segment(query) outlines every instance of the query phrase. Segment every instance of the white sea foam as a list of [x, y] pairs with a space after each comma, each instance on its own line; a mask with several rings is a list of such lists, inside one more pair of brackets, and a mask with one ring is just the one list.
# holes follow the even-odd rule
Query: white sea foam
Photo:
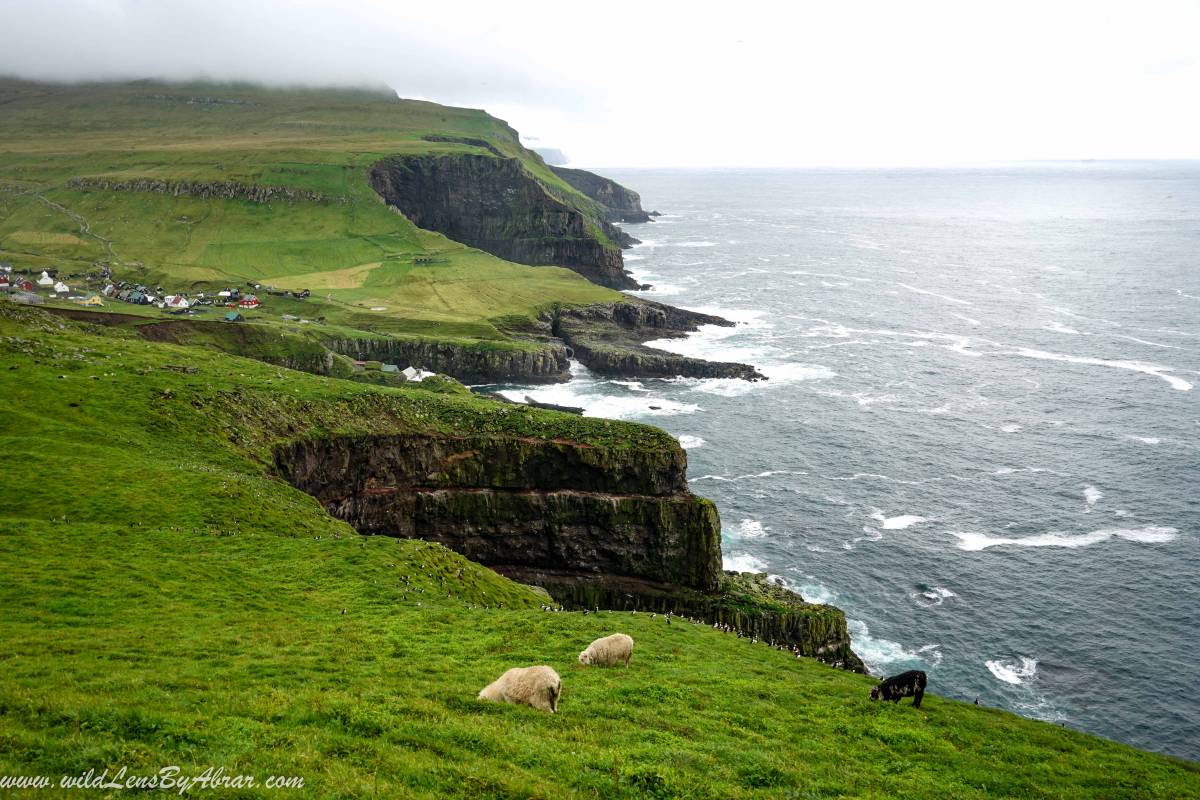
[[747, 553], [737, 553], [724, 556], [723, 561], [723, 569], [740, 572], [761, 573], [767, 571], [767, 564], [763, 561]]
[[951, 312], [951, 315], [965, 322], [974, 326], [978, 326], [981, 325], [980, 320], [972, 318], [956, 312]]
[[1146, 437], [1131, 435], [1126, 435], [1124, 438], [1131, 441], [1134, 441], [1149, 445], [1157, 445], [1161, 443], [1161, 439], [1157, 437]]
[[1020, 685], [1035, 677], [1038, 663], [1035, 659], [1020, 656], [1020, 664], [998, 660], [989, 660], [984, 663], [991, 674], [999, 680], [1012, 685]]
[[993, 537], [983, 533], [952, 531], [952, 535], [959, 539], [958, 547], [963, 550], [978, 551], [991, 547], [1007, 545], [1029, 547], [1051, 547], [1078, 548], [1102, 543], [1114, 538], [1134, 542], [1156, 544], [1169, 542], [1177, 538], [1179, 531], [1172, 527], [1148, 526], [1140, 529], [1108, 528], [1081, 534], [1072, 534], [1054, 531], [1026, 537]]
[[974, 305], [972, 302], [953, 297], [928, 290], [916, 287], [896, 281], [896, 285], [918, 294], [931, 296], [954, 303], [969, 306]]
[[717, 245], [717, 242], [705, 241], [689, 241], [687, 242], [673, 242], [665, 243], [664, 246], [683, 247], [712, 247]]
[[1185, 391], [1192, 389], [1192, 384], [1170, 373], [1173, 368], [1164, 366], [1136, 361], [1112, 360], [1090, 357], [1067, 355], [1026, 348], [1017, 348], [1015, 352], [1019, 356], [1036, 359], [1106, 367], [1133, 371], [1154, 376], [1166, 381], [1176, 390]]
[[772, 326], [762, 319], [763, 312], [751, 310], [733, 311], [707, 308], [700, 311], [719, 315], [736, 322], [735, 327], [704, 325], [696, 332], [686, 337], [646, 341], [646, 346], [684, 356], [716, 361], [747, 363], [755, 365], [769, 380], [765, 382], [753, 382], [736, 379], [684, 379], [679, 382], [692, 384], [696, 391], [728, 397], [734, 397], [799, 381], [822, 380], [835, 377], [836, 373], [824, 365], [783, 360], [787, 355], [773, 347], [756, 344], [749, 344], [739, 335], [747, 333], [749, 329], [764, 329]]
[[764, 527], [762, 523], [753, 519], [742, 519], [734, 536], [739, 539], [754, 538], [760, 538], [766, 535], [769, 528]]
[[797, 475], [801, 476], [809, 474], [805, 471], [781, 470], [770, 470], [757, 473], [750, 473], [736, 476], [704, 475], [690, 479], [693, 483], [704, 480], [711, 480], [723, 482], [731, 482], [772, 477], [778, 475]]
[[1083, 491], [1084, 498], [1088, 506], [1093, 506], [1105, 495], [1102, 491], [1096, 487], [1088, 484]]
[[1022, 426], [1018, 424], [1012, 423], [1001, 426], [1000, 430], [1005, 433], [1013, 433], [1018, 432], [1022, 430]]
[[1178, 345], [1166, 344], [1146, 340], [1131, 336], [1118, 334], [1112, 334], [1113, 338], [1119, 338], [1150, 346], [1169, 349], [1181, 349]]
[[1062, 324], [1061, 322], [1053, 321], [1042, 327], [1044, 329], [1054, 332], [1072, 335], [1084, 335], [1081, 331]]
[[808, 602], [817, 604], [830, 605], [835, 604], [837, 597], [837, 593], [823, 585], [812, 576], [807, 576], [806, 580], [794, 585], [790, 583], [786, 584], [789, 588], [798, 593]]
[[941, 605], [947, 600], [951, 598], [957, 597], [956, 593], [943, 587], [933, 586], [934, 587], [920, 588], [917, 591], [910, 594], [920, 605], [928, 607]]
[[942, 655], [938, 644], [929, 644], [910, 650], [899, 642], [872, 636], [866, 623], [860, 620], [847, 618], [847, 626], [852, 642], [852, 649], [863, 661], [871, 674], [883, 674], [891, 671], [895, 665], [936, 665], [942, 661]]
[[506, 390], [500, 390], [500, 394], [516, 402], [523, 402], [527, 396], [539, 402], [584, 409], [584, 416], [621, 419], [692, 414], [700, 410], [700, 406], [652, 396], [644, 391], [636, 396], [609, 395], [602, 392], [607, 382], [597, 383], [581, 365], [572, 363], [573, 380], [563, 384]]
[[635, 289], [625, 290], [625, 293], [634, 296], [662, 296], [677, 295], [686, 291], [686, 287], [672, 284], [657, 282], [650, 278], [641, 278], [635, 277], [639, 282], [651, 284], [649, 289]]
[[928, 518], [911, 514], [886, 517], [882, 511], [876, 511], [871, 517], [881, 523], [880, 527], [885, 530], [899, 530], [906, 529], [916, 524], [927, 522]]
[[685, 449], [694, 449], [703, 446], [707, 441], [698, 436], [682, 434], [677, 437], [681, 447]]

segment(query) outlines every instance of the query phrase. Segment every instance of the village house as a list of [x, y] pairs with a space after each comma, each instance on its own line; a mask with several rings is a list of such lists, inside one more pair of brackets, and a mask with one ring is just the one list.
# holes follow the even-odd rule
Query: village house
[[37, 281], [37, 285], [44, 287], [51, 287], [55, 284], [55, 280], [49, 275], [47, 271], [43, 271]]
[[164, 298], [164, 306], [173, 309], [187, 309], [191, 305], [187, 298], [183, 295], [170, 295]]
[[53, 291], [58, 294], [68, 294], [70, 291], [70, 287], [66, 284], [58, 280], [53, 287]]
[[240, 300], [238, 304], [240, 308], [247, 310], [251, 310], [259, 308], [261, 304], [255, 295], [248, 295]]
[[117, 299], [128, 303], [142, 305], [148, 304], [149, 300], [144, 292], [138, 289], [126, 289], [118, 294]]
[[84, 306], [103, 306], [104, 304], [100, 295], [96, 294], [89, 294], [88, 296], [76, 299], [74, 302]]
[[225, 314], [224, 319], [227, 322], [240, 322], [244, 321], [244, 316], [234, 309]]

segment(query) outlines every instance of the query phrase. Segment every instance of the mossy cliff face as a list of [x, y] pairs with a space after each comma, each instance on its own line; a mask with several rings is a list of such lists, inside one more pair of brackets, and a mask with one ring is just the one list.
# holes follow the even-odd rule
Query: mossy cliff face
[[[139, 334], [152, 341], [180, 344], [203, 344], [230, 353], [318, 375], [349, 376], [338, 372], [339, 363], [334, 354], [351, 358], [409, 366], [450, 376], [465, 383], [521, 382], [526, 383], [564, 382], [570, 379], [567, 349], [561, 342], [546, 342], [525, 348], [504, 347], [485, 343], [458, 343], [419, 338], [401, 338], [382, 335], [373, 337], [339, 338], [314, 334], [316, 338], [281, 332], [277, 329], [246, 323], [236, 324], [196, 320], [171, 320], [138, 326]], [[74, 310], [54, 309], [58, 313], [81, 318]]]
[[292, 441], [273, 450], [277, 474], [318, 499], [328, 512], [364, 533], [437, 541], [520, 582], [540, 586], [568, 608], [645, 609], [692, 617], [790, 648], [842, 668], [861, 670], [863, 665], [851, 651], [844, 615], [836, 608], [805, 603], [799, 596], [765, 582], [765, 578], [721, 572], [720, 521], [714, 504], [687, 491], [685, 451], [678, 447], [608, 447], [563, 440], [498, 435], [458, 436], [412, 433], [388, 435], [329, 436]]
[[596, 283], [613, 288], [637, 288], [638, 284], [625, 273], [621, 251], [608, 233], [605, 220], [591, 218], [553, 195], [514, 159], [472, 154], [397, 156], [379, 161], [369, 170], [369, 183], [386, 201], [419, 226], [511, 261], [537, 266], [554, 265], [570, 268]]
[[642, 208], [639, 194], [607, 178], [584, 170], [555, 166], [549, 166], [553, 172], [573, 187], [605, 208], [608, 221], [613, 222], [642, 223], [651, 221], [650, 215]]
[[463, 344], [422, 339], [404, 339], [381, 336], [368, 338], [324, 339], [323, 344], [334, 352], [357, 359], [380, 361], [418, 368], [451, 376], [464, 383], [475, 384], [503, 382], [536, 383], [564, 382], [570, 379], [568, 353], [560, 342], [549, 342], [527, 349], [504, 348], [485, 344]]
[[377, 437], [338, 437], [297, 442], [276, 450], [276, 468], [289, 482], [315, 496], [331, 514], [354, 525], [360, 532], [437, 540], [477, 561], [493, 567], [565, 567], [595, 576], [629, 575], [706, 591], [715, 590], [720, 569], [719, 519], [712, 504], [686, 492], [686, 458], [681, 450], [611, 450], [567, 442], [503, 437], [443, 437], [404, 435]]
[[386, 436], [339, 436], [294, 442], [276, 449], [276, 465], [292, 484], [325, 502], [357, 493], [377, 493], [402, 489], [472, 489], [506, 491], [549, 491], [564, 490], [613, 495], [669, 496], [687, 493], [686, 456], [682, 449], [609, 448], [568, 441], [506, 436], [440, 436], [418, 433]]

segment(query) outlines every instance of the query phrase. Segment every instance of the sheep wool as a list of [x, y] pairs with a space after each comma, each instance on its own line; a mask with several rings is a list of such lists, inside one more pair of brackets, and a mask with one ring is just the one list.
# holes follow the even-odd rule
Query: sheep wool
[[478, 698], [482, 700], [515, 704], [524, 704], [540, 710], [556, 712], [558, 700], [561, 693], [561, 678], [550, 666], [541, 665], [507, 670], [503, 675], [480, 692]]
[[595, 640], [583, 651], [579, 655], [579, 662], [584, 665], [611, 666], [622, 664], [627, 667], [632, 655], [633, 647], [633, 638], [620, 632]]

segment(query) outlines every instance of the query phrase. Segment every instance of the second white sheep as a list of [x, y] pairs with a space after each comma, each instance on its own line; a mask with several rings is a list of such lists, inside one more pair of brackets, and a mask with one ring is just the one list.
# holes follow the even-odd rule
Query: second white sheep
[[622, 633], [615, 633], [595, 640], [585, 650], [581, 651], [578, 658], [581, 664], [599, 666], [614, 666], [618, 664], [622, 664], [627, 667], [632, 655], [634, 642], [630, 636]]

